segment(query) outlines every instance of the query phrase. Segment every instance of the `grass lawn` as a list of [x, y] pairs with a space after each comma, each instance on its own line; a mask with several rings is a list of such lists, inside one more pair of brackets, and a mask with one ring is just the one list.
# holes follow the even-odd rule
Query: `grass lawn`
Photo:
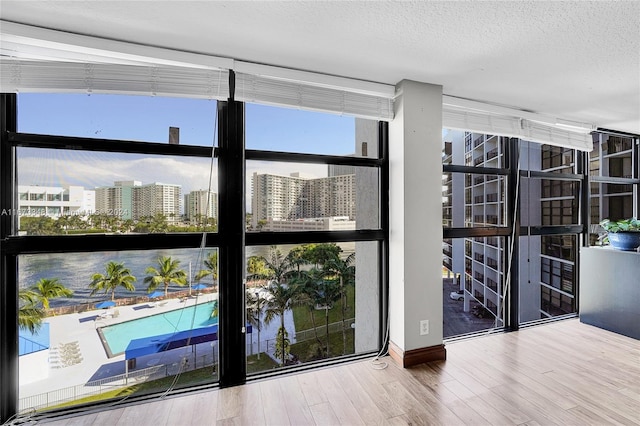
[[264, 353], [262, 353], [258, 361], [257, 355], [252, 355], [247, 357], [247, 374], [262, 372], [276, 368], [279, 365], [271, 359], [271, 357]]
[[[292, 309], [294, 318], [295, 330], [298, 331], [312, 329], [313, 325], [311, 320], [309, 308], [306, 306], [297, 306]], [[347, 304], [345, 311], [345, 318], [355, 318], [355, 286], [346, 286]], [[332, 323], [342, 321], [341, 308], [341, 304], [338, 300], [329, 311], [329, 323]], [[313, 313], [317, 328], [325, 324], [325, 310], [314, 310]]]
[[[307, 362], [319, 359], [325, 358], [327, 357], [319, 357], [318, 350], [319, 342], [315, 339], [307, 340], [298, 343], [292, 344], [290, 348], [290, 353], [297, 355], [301, 362]], [[329, 333], [329, 347], [330, 351], [329, 358], [343, 355], [343, 336], [342, 332]], [[348, 329], [346, 333], [346, 354], [352, 354], [355, 352], [354, 345], [354, 329]], [[323, 354], [326, 343], [325, 335], [319, 332], [319, 337], [322, 342], [321, 349]]]

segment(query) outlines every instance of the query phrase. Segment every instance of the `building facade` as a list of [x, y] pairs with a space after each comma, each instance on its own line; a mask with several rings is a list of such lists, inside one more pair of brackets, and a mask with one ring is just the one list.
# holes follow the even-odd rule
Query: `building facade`
[[[533, 229], [550, 228], [560, 225], [568, 226], [579, 224], [578, 203], [579, 184], [569, 179], [554, 178], [559, 174], [566, 176], [575, 174], [576, 160], [574, 150], [514, 140], [504, 137], [466, 132], [451, 131], [446, 136], [443, 153], [443, 163], [488, 169], [487, 173], [449, 173], [443, 175], [443, 227], [487, 228], [508, 226], [509, 220], [506, 203], [507, 177], [494, 171], [505, 168], [507, 144], [518, 147], [520, 160], [518, 174], [529, 171], [529, 176], [513, 183], [519, 187], [520, 223], [523, 234], [518, 239], [520, 281], [518, 291], [521, 323], [576, 312], [576, 280], [575, 261], [579, 243], [577, 235], [536, 233]], [[451, 239], [443, 241], [443, 267], [455, 276], [460, 276], [460, 286], [464, 293], [465, 312], [478, 305], [496, 318], [495, 326], [503, 325], [506, 288], [509, 283], [507, 238], [496, 236]]]
[[113, 186], [96, 188], [96, 212], [104, 214], [116, 216], [121, 219], [139, 220], [144, 217], [154, 216], [158, 214], [164, 215], [169, 222], [177, 222], [181, 220], [182, 202], [181, 186], [173, 184], [154, 183], [142, 185], [140, 181], [116, 181]]
[[46, 216], [54, 218], [66, 215], [72, 215], [85, 216], [93, 213], [96, 207], [95, 191], [91, 190], [86, 190], [80, 186], [48, 186], [26, 185], [18, 185], [18, 216]]
[[217, 211], [218, 201], [217, 194], [214, 192], [206, 190], [195, 190], [184, 196], [185, 221], [195, 223], [204, 218], [212, 218], [217, 219], [218, 215]]
[[355, 221], [356, 206], [355, 199], [355, 174], [340, 175], [318, 178], [302, 177], [298, 172], [287, 176], [254, 173], [252, 180], [252, 225], [254, 229], [269, 221], [295, 221], [303, 219], [342, 217], [347, 217], [349, 221]]

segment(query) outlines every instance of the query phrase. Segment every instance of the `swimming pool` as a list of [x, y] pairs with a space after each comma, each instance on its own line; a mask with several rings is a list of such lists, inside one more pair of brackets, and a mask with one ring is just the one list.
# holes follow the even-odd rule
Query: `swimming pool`
[[124, 353], [131, 340], [183, 331], [217, 324], [217, 317], [212, 317], [214, 302], [206, 303], [170, 311], [112, 325], [99, 328], [98, 330], [108, 356], [112, 357]]

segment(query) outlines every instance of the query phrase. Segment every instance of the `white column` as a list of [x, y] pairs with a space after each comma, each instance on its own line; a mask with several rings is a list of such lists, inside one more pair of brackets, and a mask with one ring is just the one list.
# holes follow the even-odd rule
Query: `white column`
[[[395, 105], [395, 118], [390, 124], [390, 277], [390, 341], [403, 355], [408, 351], [441, 346], [443, 341], [442, 269], [442, 158], [442, 86], [404, 80], [397, 85], [398, 96]], [[420, 324], [422, 320], [429, 320], [429, 332], [425, 335], [420, 335]]]

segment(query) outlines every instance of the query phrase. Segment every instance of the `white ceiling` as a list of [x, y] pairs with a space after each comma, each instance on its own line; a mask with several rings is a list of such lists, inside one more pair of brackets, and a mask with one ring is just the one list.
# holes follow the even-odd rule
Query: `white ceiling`
[[1, 0], [0, 19], [86, 35], [231, 58], [392, 84], [408, 79], [442, 85], [445, 94], [514, 107], [576, 121], [589, 122], [603, 128], [640, 134], [640, 1], [503, 1], [339, 2], [125, 1], [13, 1]]

